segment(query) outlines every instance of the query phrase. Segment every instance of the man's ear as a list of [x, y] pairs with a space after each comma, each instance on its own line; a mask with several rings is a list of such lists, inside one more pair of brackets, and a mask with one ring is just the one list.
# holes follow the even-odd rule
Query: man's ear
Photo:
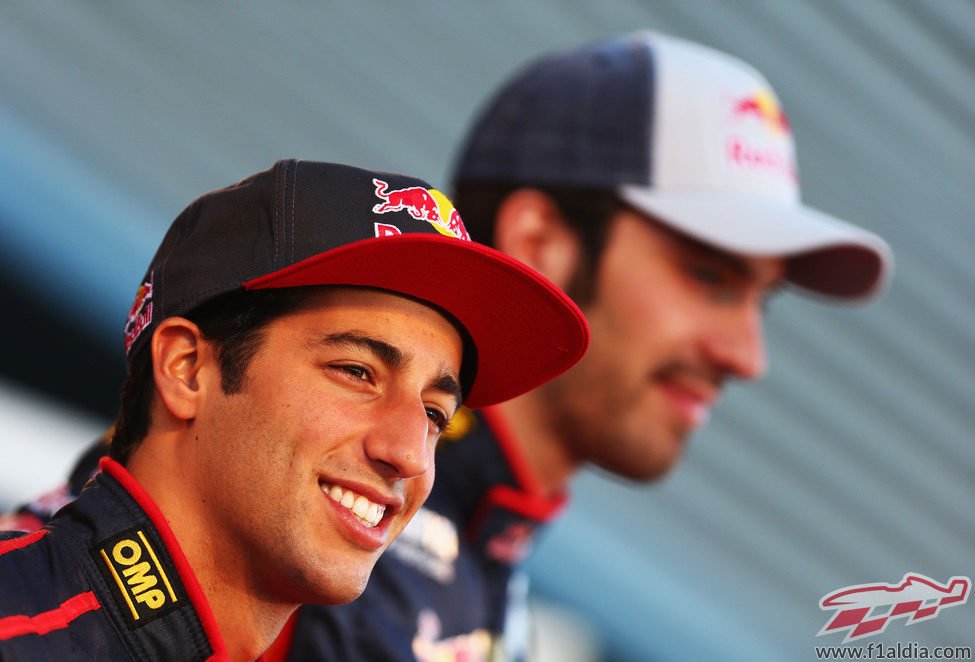
[[526, 188], [515, 191], [506, 197], [498, 208], [495, 224], [494, 246], [503, 252], [527, 264], [564, 290], [568, 287], [581, 259], [581, 248], [577, 234], [567, 225], [559, 209], [551, 197], [537, 189]]
[[205, 380], [201, 379], [201, 373], [212, 360], [212, 354], [199, 329], [192, 321], [178, 317], [171, 317], [162, 321], [153, 334], [151, 345], [154, 378], [157, 390], [163, 404], [173, 417], [186, 421], [196, 417]]

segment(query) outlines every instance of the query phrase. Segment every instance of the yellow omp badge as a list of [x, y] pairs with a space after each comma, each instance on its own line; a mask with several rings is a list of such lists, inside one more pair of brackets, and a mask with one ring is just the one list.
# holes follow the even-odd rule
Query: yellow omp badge
[[136, 527], [98, 545], [92, 553], [118, 605], [130, 628], [138, 627], [166, 613], [180, 602], [181, 595], [170, 579], [170, 573], [175, 580], [175, 571], [167, 573], [156, 551], [149, 542], [143, 528]]

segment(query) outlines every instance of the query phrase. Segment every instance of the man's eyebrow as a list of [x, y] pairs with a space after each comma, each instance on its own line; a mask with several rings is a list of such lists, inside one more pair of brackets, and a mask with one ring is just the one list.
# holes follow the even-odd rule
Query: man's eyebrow
[[[693, 255], [700, 259], [710, 260], [723, 265], [741, 277], [754, 281], [762, 281], [762, 277], [748, 261], [735, 254], [707, 244], [697, 239], [663, 226], [663, 230], [676, 245], [687, 254]], [[770, 291], [781, 287], [786, 279], [784, 272], [773, 282], [765, 285]]]
[[443, 374], [432, 382], [431, 388], [435, 389], [453, 397], [456, 402], [456, 408], [459, 409], [463, 400], [463, 395], [462, 388], [458, 380], [453, 376], [449, 374]]
[[[404, 352], [391, 344], [363, 333], [351, 331], [329, 334], [315, 340], [312, 344], [318, 345], [337, 346], [341, 345], [363, 349], [372, 353], [388, 366], [395, 369], [401, 368], [407, 364], [413, 357], [412, 353]], [[431, 382], [430, 387], [451, 396], [456, 400], [458, 409], [462, 403], [463, 397], [463, 391], [460, 383], [456, 377], [448, 373], [443, 373]]]
[[673, 240], [685, 251], [691, 253], [696, 253], [699, 258], [712, 260], [723, 264], [741, 276], [754, 276], [753, 270], [746, 261], [731, 253], [709, 245], [695, 238], [671, 231]]
[[403, 352], [398, 348], [386, 342], [362, 333], [348, 331], [339, 333], [329, 334], [315, 340], [312, 344], [331, 346], [343, 345], [367, 350], [376, 356], [384, 363], [393, 368], [401, 368], [412, 358], [411, 354]]

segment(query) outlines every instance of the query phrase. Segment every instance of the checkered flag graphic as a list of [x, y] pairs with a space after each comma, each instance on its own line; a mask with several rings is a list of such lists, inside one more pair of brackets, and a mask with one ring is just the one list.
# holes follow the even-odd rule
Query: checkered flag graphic
[[843, 643], [878, 634], [884, 631], [891, 620], [903, 617], [907, 619], [906, 626], [936, 617], [942, 608], [957, 606], [967, 602], [971, 584], [969, 577], [954, 576], [943, 585], [925, 576], [915, 573], [907, 573], [899, 584], [866, 584], [842, 588], [823, 597], [819, 605], [822, 610], [836, 610], [834, 614], [816, 636], [847, 630]]

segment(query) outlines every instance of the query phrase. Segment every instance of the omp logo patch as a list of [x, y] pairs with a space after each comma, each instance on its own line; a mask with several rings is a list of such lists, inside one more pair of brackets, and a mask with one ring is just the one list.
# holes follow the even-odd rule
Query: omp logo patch
[[172, 582], [158, 555], [141, 528], [135, 527], [99, 544], [93, 551], [92, 555], [103, 574], [130, 628], [138, 627], [168, 612], [180, 602], [182, 597]]

